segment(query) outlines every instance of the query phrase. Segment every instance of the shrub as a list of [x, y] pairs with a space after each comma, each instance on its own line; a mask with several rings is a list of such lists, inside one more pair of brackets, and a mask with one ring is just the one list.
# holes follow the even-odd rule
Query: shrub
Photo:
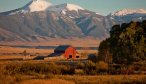
[[85, 74], [83, 70], [84, 69], [75, 69], [75, 74], [80, 75], [84, 75]]
[[5, 70], [5, 74], [12, 75], [18, 74], [33, 75], [38, 76], [39, 74], [46, 75], [50, 74], [54, 75], [65, 74], [75, 74], [75, 68], [72, 68], [68, 65], [57, 65], [54, 63], [47, 63], [49, 64], [41, 63], [19, 63], [21, 64], [15, 63], [11, 63], [13, 64], [9, 64], [5, 65], [4, 70]]
[[88, 60], [91, 60], [93, 62], [97, 62], [98, 61], [97, 58], [97, 54], [96, 53], [94, 54], [89, 54], [88, 56]]
[[84, 72], [89, 75], [95, 75], [99, 73], [104, 74], [102, 73], [106, 74], [105, 73], [107, 74], [109, 68], [107, 63], [106, 63], [102, 61], [97, 62], [99, 63], [95, 63], [91, 61], [87, 61], [89, 62], [85, 63]]
[[61, 74], [75, 74], [75, 68], [72, 68], [68, 65], [60, 65]]
[[96, 63], [96, 67], [99, 73], [107, 72], [108, 70], [108, 64], [102, 61], [98, 61], [100, 62]]
[[11, 75], [18, 74], [25, 74], [29, 75], [42, 74], [52, 73], [53, 74], [58, 74], [59, 72], [56, 67], [56, 66], [51, 64], [51, 65], [46, 64], [42, 64], [28, 63], [23, 63], [19, 64], [14, 63], [10, 64], [9, 64], [5, 66], [6, 73]]
[[11, 76], [7, 75], [4, 74], [5, 70], [4, 67], [0, 66], [0, 83], [5, 84], [14, 84], [15, 82], [15, 78]]
[[77, 62], [77, 69], [83, 69], [85, 66], [86, 65], [82, 62]]
[[84, 72], [89, 75], [93, 75], [97, 74], [96, 65], [96, 64], [91, 61], [87, 61], [89, 62], [85, 63]]

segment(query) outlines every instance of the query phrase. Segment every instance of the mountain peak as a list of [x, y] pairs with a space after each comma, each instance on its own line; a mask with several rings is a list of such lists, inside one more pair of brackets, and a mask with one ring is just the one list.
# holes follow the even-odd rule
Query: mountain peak
[[66, 6], [67, 9], [71, 11], [74, 11], [83, 10], [85, 9], [79, 6], [74, 4], [70, 4], [66, 3], [66, 4], [63, 5]]
[[142, 9], [132, 10], [134, 9], [125, 9], [118, 11], [114, 13], [111, 13], [112, 16], [122, 16], [130, 14], [138, 13], [139, 14], [146, 14], [146, 10]]
[[78, 5], [65, 3], [66, 4], [64, 4], [53, 6], [50, 8], [49, 9], [49, 10], [54, 11], [60, 11], [64, 10], [73, 11], [77, 11], [78, 13], [79, 10], [83, 10], [85, 9], [79, 6]]
[[74, 11], [78, 12], [80, 10], [85, 10], [85, 9], [79, 6], [78, 5], [65, 3], [66, 4], [55, 5], [48, 8], [48, 11], [54, 11], [58, 13], [61, 13], [66, 14], [67, 11]]
[[53, 5], [45, 0], [32, 0], [32, 3], [27, 7], [25, 7], [25, 8], [30, 10], [30, 12], [40, 11], [44, 11], [45, 10], [49, 7]]

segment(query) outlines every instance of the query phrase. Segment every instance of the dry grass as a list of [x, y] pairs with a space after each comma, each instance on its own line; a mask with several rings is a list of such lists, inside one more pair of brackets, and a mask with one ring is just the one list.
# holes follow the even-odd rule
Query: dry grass
[[53, 79], [38, 79], [26, 80], [19, 83], [22, 84], [145, 84], [146, 82], [146, 75], [107, 75], [91, 76], [81, 76], [73, 75], [75, 76], [67, 75], [58, 75], [60, 76], [55, 76], [55, 78]]
[[[30, 58], [28, 55], [27, 58], [29, 57], [31, 60], [32, 57], [32, 59], [36, 57], [36, 55], [42, 56], [46, 56], [49, 55], [49, 54], [54, 52], [54, 50], [52, 49], [40, 49], [26, 48], [20, 48], [14, 47], [4, 46], [0, 46], [0, 60], [7, 59], [21, 59], [25, 58], [25, 56], [21, 54], [26, 50], [26, 52], [30, 54], [31, 55], [32, 55]], [[88, 54], [97, 53], [97, 50], [76, 50], [80, 53], [87, 53]]]
[[23, 56], [9, 55], [11, 56], [5, 55], [0, 55], [0, 59], [2, 60], [3, 59], [16, 59], [23, 58]]
[[[14, 53], [12, 54], [18, 53], [22, 53], [25, 49], [27, 52], [28, 53], [38, 53], [42, 54], [46, 53], [50, 53], [54, 52], [54, 49], [40, 49], [26, 48], [20, 48], [12, 47], [4, 46], [0, 46], [0, 54], [5, 53], [9, 54], [10, 53]], [[90, 53], [97, 53], [97, 50], [76, 50], [80, 53], [85, 53], [83, 52]]]
[[26, 48], [20, 48], [5, 46], [0, 46], [0, 60], [1, 60], [5, 59], [3, 60], [8, 59], [22, 59], [26, 57], [22, 54], [26, 49], [26, 51], [29, 55], [33, 55], [30, 57], [31, 56], [27, 56], [27, 58], [32, 59], [36, 57], [37, 55], [42, 56], [40, 55], [46, 56], [54, 51], [52, 50], [54, 49], [40, 49]]
[[48, 41], [34, 42], [22, 42], [16, 41], [18, 42], [14, 41], [16, 42], [0, 42], [0, 44], [5, 45], [26, 45], [31, 46], [29, 45], [34, 46], [39, 46], [37, 45], [46, 46], [50, 46], [48, 45], [54, 46], [67, 44], [77, 47], [93, 47], [98, 46], [101, 40], [93, 38], [72, 38], [68, 39], [58, 38], [49, 38]]
[[0, 46], [0, 53], [8, 53], [6, 54], [11, 53], [22, 53], [25, 49], [27, 52], [28, 53], [41, 53], [39, 54], [44, 53], [52, 53], [53, 52], [53, 48], [52, 50], [50, 49], [40, 49], [26, 48], [18, 48], [5, 46]]
[[97, 76], [61, 76], [58, 78], [63, 79], [70, 81], [73, 81], [77, 84], [145, 84], [146, 82], [145, 78], [146, 80], [146, 75], [101, 75]]
[[76, 50], [80, 53], [85, 53], [89, 54], [98, 53], [98, 51], [96, 50]]
[[[28, 74], [22, 74], [18, 73], [18, 72], [13, 75], [8, 76], [3, 74], [2, 73], [4, 70], [6, 74], [6, 72], [4, 68], [5, 67], [1, 67], [5, 64], [1, 65], [0, 70], [0, 82], [3, 82], [3, 84], [17, 84], [15, 83], [22, 84], [146, 84], [146, 75], [97, 75], [93, 76], [85, 75], [57, 75], [49, 74], [51, 75], [43, 74], [34, 74], [34, 73], [30, 75], [29, 76], [31, 77], [26, 77], [24, 76]], [[12, 69], [12, 70], [9, 71], [13, 71], [14, 69], [15, 73], [17, 70], [13, 68]], [[41, 66], [39, 67], [37, 67], [39, 68], [35, 70], [37, 70], [42, 68], [42, 66]], [[35, 63], [35, 61], [29, 61], [32, 63], [32, 62]], [[49, 67], [51, 67], [51, 69], [49, 70], [52, 70], [53, 69], [50, 65]], [[13, 62], [8, 62], [8, 64], [10, 64]], [[18, 66], [18, 71], [20, 71], [20, 69]], [[29, 71], [30, 70], [27, 70], [23, 72]], [[28, 69], [24, 67], [22, 67], [25, 69]], [[15, 63], [19, 63], [21, 62], [17, 62]], [[56, 70], [53, 70], [53, 71], [54, 72]], [[42, 62], [44, 63], [43, 60]], [[34, 65], [35, 65], [35, 64], [31, 64]], [[49, 71], [49, 72], [50, 73], [51, 71]], [[28, 65], [30, 65], [29, 63]], [[35, 66], [34, 68], [36, 68]]]
[[3, 65], [15, 63], [32, 63], [36, 64], [45, 63], [49, 63], [49, 61], [41, 60], [24, 60], [22, 61], [0, 61], [0, 65]]
[[29, 80], [21, 82], [20, 84], [75, 84], [75, 83], [70, 81], [59, 79], [47, 79], [49, 80], [41, 79], [32, 79], [34, 80]]

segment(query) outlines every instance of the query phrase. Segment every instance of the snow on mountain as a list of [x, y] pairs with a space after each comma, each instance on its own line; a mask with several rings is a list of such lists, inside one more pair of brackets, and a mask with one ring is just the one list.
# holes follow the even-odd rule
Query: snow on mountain
[[146, 14], [146, 10], [142, 9], [132, 10], [134, 9], [124, 9], [119, 11], [118, 11], [114, 13], [111, 13], [110, 16], [122, 16], [130, 14], [135, 14], [133, 13], [140, 14]]
[[7, 15], [12, 15], [20, 13], [25, 13], [23, 14], [30, 12], [34, 12], [45, 11], [50, 7], [53, 5], [45, 0], [32, 0], [24, 6], [20, 8], [9, 11], [5, 12], [3, 12], [0, 14]]
[[66, 4], [54, 5], [52, 4], [46, 0], [31, 0], [30, 2], [21, 8], [20, 8], [13, 10], [1, 13], [1, 14], [8, 15], [12, 15], [20, 13], [24, 13], [24, 14], [29, 12], [33, 12], [46, 11], [52, 11], [60, 13], [66, 15], [66, 12], [69, 11], [74, 11], [78, 12], [80, 10], [85, 10], [85, 9], [79, 6], [78, 5], [65, 3]]
[[65, 13], [65, 11], [74, 11], [78, 12], [80, 10], [85, 10], [85, 9], [79, 6], [72, 4], [66, 4], [68, 3], [64, 4], [53, 6], [48, 9], [49, 11], [62, 12], [64, 15]]
[[96, 12], [97, 15], [100, 15], [100, 13]]
[[33, 2], [26, 8], [30, 10], [30, 12], [40, 11], [44, 11], [45, 10], [51, 6], [53, 5], [45, 0], [33, 0]]
[[31, 1], [23, 7], [12, 11], [9, 11], [8, 15], [13, 15], [19, 13], [26, 13], [31, 12], [46, 11], [54, 11], [59, 13], [63, 13], [65, 16], [66, 12], [67, 11], [74, 11], [78, 12], [79, 10], [83, 10], [85, 9], [77, 5], [71, 4], [66, 4], [68, 3], [59, 5], [53, 5], [49, 2], [45, 0], [33, 0]]
[[71, 11], [74, 11], [83, 10], [85, 9], [81, 7], [73, 4], [65, 4], [66, 8]]
[[136, 10], [132, 9], [124, 9], [110, 14], [106, 17], [110, 20], [108, 21], [111, 21], [113, 25], [116, 24], [128, 23], [132, 21], [141, 21], [146, 20], [146, 10], [142, 9], [134, 9]]

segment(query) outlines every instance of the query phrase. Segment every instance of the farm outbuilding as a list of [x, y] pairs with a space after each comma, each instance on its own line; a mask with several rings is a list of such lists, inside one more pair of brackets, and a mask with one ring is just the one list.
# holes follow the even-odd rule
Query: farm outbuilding
[[70, 59], [75, 59], [80, 58], [80, 56], [78, 52], [77, 52], [75, 48], [69, 45], [61, 45], [59, 46], [54, 49], [54, 53], [50, 54], [49, 57], [57, 57], [57, 58], [61, 56], [61, 58]]

